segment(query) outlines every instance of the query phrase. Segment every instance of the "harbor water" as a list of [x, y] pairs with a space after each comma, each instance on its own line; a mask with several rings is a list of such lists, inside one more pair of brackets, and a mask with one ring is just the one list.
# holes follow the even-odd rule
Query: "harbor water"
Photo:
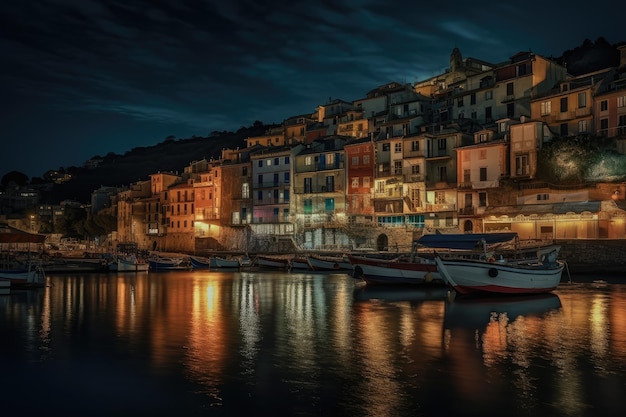
[[61, 274], [50, 276], [46, 288], [13, 291], [0, 297], [0, 393], [3, 409], [18, 415], [109, 416], [495, 416], [621, 416], [626, 408], [626, 278], [595, 276], [567, 279], [551, 294], [528, 297], [460, 298], [444, 287], [358, 287], [348, 274], [328, 273], [173, 271], [169, 272]]

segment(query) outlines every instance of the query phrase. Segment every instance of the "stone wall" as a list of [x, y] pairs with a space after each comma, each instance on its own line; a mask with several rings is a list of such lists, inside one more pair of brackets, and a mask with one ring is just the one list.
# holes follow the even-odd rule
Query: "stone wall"
[[606, 273], [622, 275], [626, 278], [626, 240], [620, 239], [580, 240], [556, 240], [561, 246], [560, 258], [566, 261], [568, 266], [569, 271], [572, 275], [596, 273], [604, 274]]

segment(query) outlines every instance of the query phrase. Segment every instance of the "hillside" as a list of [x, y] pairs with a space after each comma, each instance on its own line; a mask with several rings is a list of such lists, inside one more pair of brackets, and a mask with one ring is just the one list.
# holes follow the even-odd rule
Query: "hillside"
[[[180, 172], [192, 162], [206, 158], [219, 158], [222, 148], [230, 148], [245, 147], [245, 138], [262, 135], [271, 127], [260, 122], [255, 122], [254, 126], [241, 128], [236, 132], [228, 132], [214, 133], [213, 136], [174, 140], [166, 140], [156, 145], [149, 147], [134, 148], [123, 155], [109, 154], [104, 159], [104, 163], [95, 169], [75, 169], [72, 173], [73, 179], [65, 184], [57, 185], [43, 194], [43, 202], [55, 204], [66, 199], [89, 202], [91, 192], [103, 186], [126, 186], [136, 181], [148, 179], [150, 174], [158, 172]], [[561, 56], [553, 59], [566, 67], [571, 75], [579, 75], [600, 69], [619, 65], [620, 55], [617, 47], [625, 42], [610, 44], [601, 36], [595, 42], [585, 39], [582, 44], [572, 49], [564, 51]]]
[[245, 148], [245, 138], [262, 135], [270, 127], [259, 122], [250, 127], [240, 129], [236, 132], [223, 132], [210, 137], [195, 137], [187, 139], [171, 140], [166, 140], [154, 146], [134, 148], [123, 155], [110, 154], [105, 157], [103, 163], [95, 169], [73, 169], [73, 179], [63, 184], [56, 184], [42, 195], [42, 201], [53, 204], [68, 199], [84, 202], [89, 202], [91, 193], [102, 186], [127, 186], [136, 181], [149, 179], [149, 175], [158, 172], [180, 172], [193, 161], [220, 157], [223, 148]]

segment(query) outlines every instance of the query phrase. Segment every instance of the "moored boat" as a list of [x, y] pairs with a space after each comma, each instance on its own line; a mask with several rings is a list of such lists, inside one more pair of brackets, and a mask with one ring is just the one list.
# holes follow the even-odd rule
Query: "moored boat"
[[48, 274], [61, 273], [84, 272], [99, 272], [106, 271], [109, 266], [108, 262], [104, 259], [82, 258], [53, 257], [42, 261], [42, 266]]
[[419, 257], [412, 258], [380, 259], [361, 256], [347, 255], [354, 269], [353, 277], [358, 278], [362, 278], [368, 285], [419, 285], [432, 282], [437, 283], [443, 283], [439, 274], [435, 263], [431, 260]]
[[240, 260], [237, 258], [229, 258], [231, 259], [216, 256], [212, 256], [212, 260], [215, 264], [215, 268], [239, 268], [241, 267]]
[[137, 258], [135, 255], [131, 255], [127, 256], [119, 256], [115, 264], [116, 266], [116, 271], [121, 272], [144, 272], [149, 270], [149, 263], [142, 259]]
[[260, 255], [256, 257], [256, 261], [257, 265], [261, 268], [276, 269], [285, 269], [285, 270], [289, 268], [289, 258], [282, 257], [264, 256]]
[[209, 269], [216, 266], [215, 264], [215, 260], [213, 258], [209, 258], [200, 256], [189, 256], [191, 265], [192, 270], [193, 269]]
[[343, 257], [328, 256], [316, 255], [309, 255], [307, 259], [311, 269], [318, 271], [347, 271], [352, 270], [352, 265], [349, 260], [348, 260]]
[[308, 261], [306, 257], [302, 257], [296, 256], [290, 259], [290, 268], [293, 270], [310, 270], [311, 268]]
[[526, 294], [545, 293], [556, 289], [560, 282], [565, 264], [561, 261], [557, 261], [555, 256], [548, 256], [541, 262], [508, 262], [504, 259], [496, 261], [492, 258], [487, 260], [479, 259], [445, 258], [435, 255], [438, 270], [445, 282], [453, 288], [460, 294], [487, 293], [496, 294]]
[[149, 270], [158, 271], [176, 270], [187, 269], [191, 269], [190, 263], [185, 261], [184, 257], [167, 257], [157, 256], [148, 259], [149, 266]]
[[0, 279], [10, 282], [10, 286], [13, 287], [42, 286], [45, 282], [45, 273], [42, 267], [34, 263], [28, 263], [19, 267], [7, 269], [0, 269]]

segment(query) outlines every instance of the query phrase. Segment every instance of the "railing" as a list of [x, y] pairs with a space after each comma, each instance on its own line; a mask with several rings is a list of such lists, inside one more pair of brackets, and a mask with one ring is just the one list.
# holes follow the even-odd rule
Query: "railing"
[[264, 188], [289, 188], [289, 182], [279, 181], [265, 181], [261, 183], [255, 183], [254, 182], [253, 187], [257, 189]]
[[294, 171], [296, 174], [306, 172], [324, 171], [333, 170], [344, 169], [344, 161], [336, 161], [331, 164], [316, 162], [310, 165], [298, 164], [294, 165]]
[[413, 182], [422, 182], [425, 180], [425, 176], [420, 174], [405, 174], [404, 177], [404, 181], [408, 183]]
[[294, 194], [300, 194], [327, 193], [331, 192], [335, 193], [344, 191], [343, 185], [335, 185], [334, 187], [330, 188], [326, 186], [322, 186], [300, 187], [294, 187]]
[[455, 211], [456, 209], [456, 205], [454, 204], [448, 204], [444, 203], [442, 204], [426, 204], [425, 209], [430, 212]]
[[380, 191], [374, 192], [374, 197], [372, 197], [376, 199], [395, 198], [401, 198], [405, 196], [400, 188], [397, 190], [392, 190]]
[[403, 156], [404, 158], [417, 157], [423, 157], [426, 155], [425, 154], [423, 150], [405, 150]]

